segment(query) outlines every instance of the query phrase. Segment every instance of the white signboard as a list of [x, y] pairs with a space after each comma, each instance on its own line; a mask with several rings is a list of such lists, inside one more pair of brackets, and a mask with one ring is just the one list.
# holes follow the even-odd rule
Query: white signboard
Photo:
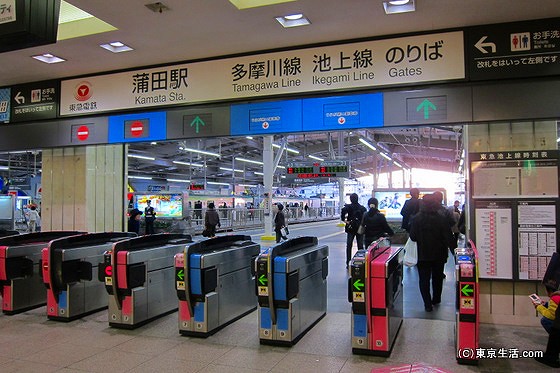
[[2, 24], [16, 21], [16, 0], [0, 0], [0, 24]]
[[127, 109], [141, 109], [160, 106], [296, 93], [358, 88], [452, 80], [465, 78], [463, 31], [433, 34], [312, 48], [208, 61], [62, 81], [60, 115], [73, 115]]
[[498, 206], [495, 208], [478, 208], [475, 210], [476, 220], [476, 238], [477, 248], [479, 252], [479, 269], [481, 278], [490, 278], [513, 279], [512, 266], [513, 261], [512, 254], [512, 213], [511, 208], [501, 208]]

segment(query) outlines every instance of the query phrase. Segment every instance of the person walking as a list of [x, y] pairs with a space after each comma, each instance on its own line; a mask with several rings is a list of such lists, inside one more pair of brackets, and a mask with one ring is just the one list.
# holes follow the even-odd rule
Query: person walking
[[145, 220], [145, 234], [147, 235], [154, 234], [154, 222], [156, 218], [156, 214], [155, 210], [151, 205], [151, 200], [147, 200], [147, 207], [146, 207], [144, 212]]
[[280, 203], [278, 203], [277, 206], [278, 211], [275, 216], [274, 221], [274, 230], [276, 234], [276, 243], [280, 243], [281, 239], [287, 240], [287, 236], [283, 236], [282, 233], [282, 228], [286, 228], [285, 217], [283, 212], [284, 206]]
[[358, 196], [355, 192], [350, 195], [351, 203], [344, 206], [341, 211], [341, 221], [345, 222], [345, 232], [347, 233], [346, 252], [346, 265], [347, 269], [352, 257], [352, 249], [354, 238], [356, 238], [357, 246], [358, 250], [362, 250], [364, 248], [363, 241], [363, 234], [358, 234], [358, 229], [364, 213], [366, 212], [366, 208], [358, 203]]
[[[439, 213], [441, 205], [437, 199], [432, 195], [426, 195], [423, 199], [419, 213], [415, 215], [410, 228], [410, 240], [417, 242], [418, 257], [418, 261], [417, 265], [419, 277], [419, 288], [424, 304], [425, 311], [430, 312], [433, 310], [433, 305], [437, 305], [441, 302], [444, 274], [444, 268], [448, 255], [448, 247], [449, 243], [452, 238], [451, 230], [447, 219]], [[432, 294], [430, 294], [430, 280], [432, 287]]]
[[216, 227], [221, 227], [220, 220], [218, 213], [215, 209], [215, 204], [212, 202], [210, 202], [206, 211], [204, 219], [205, 225], [205, 229], [207, 233], [207, 237], [213, 238], [216, 234]]
[[394, 232], [388, 224], [384, 215], [379, 211], [378, 207], [379, 201], [375, 198], [370, 198], [368, 201], [369, 210], [364, 215], [361, 223], [364, 227], [364, 247], [368, 248], [370, 244], [384, 235], [393, 236]]
[[28, 212], [29, 222], [29, 232], [35, 232], [37, 228], [39, 219], [39, 214], [36, 210], [36, 206], [35, 205], [31, 205], [30, 207], [30, 211]]
[[141, 211], [135, 208], [130, 211], [130, 214], [128, 222], [128, 227], [127, 231], [135, 233], [139, 236], [140, 226], [140, 220], [142, 215]]
[[402, 221], [401, 228], [409, 232], [410, 230], [410, 225], [411, 219], [419, 210], [420, 202], [419, 197], [420, 193], [418, 188], [413, 188], [409, 191], [411, 198], [406, 200], [402, 208], [400, 213], [403, 217]]

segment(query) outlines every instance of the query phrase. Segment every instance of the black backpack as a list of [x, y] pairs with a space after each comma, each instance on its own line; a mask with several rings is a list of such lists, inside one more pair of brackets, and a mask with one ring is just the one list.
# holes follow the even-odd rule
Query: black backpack
[[347, 209], [347, 218], [348, 222], [345, 227], [345, 232], [349, 233], [356, 234], [360, 226], [363, 215], [363, 211], [361, 206], [355, 207], [351, 204], [350, 205], [346, 205]]

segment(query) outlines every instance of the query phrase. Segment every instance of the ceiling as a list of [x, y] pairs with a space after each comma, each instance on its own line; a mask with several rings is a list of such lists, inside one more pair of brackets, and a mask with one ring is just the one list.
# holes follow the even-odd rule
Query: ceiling
[[[416, 0], [416, 12], [386, 16], [381, 0], [300, 0], [275, 5], [239, 10], [227, 0], [165, 0], [161, 2], [169, 9], [159, 13], [145, 7], [154, 0], [66, 0], [118, 29], [114, 31], [60, 41], [54, 44], [14, 51], [0, 54], [0, 87], [43, 80], [67, 78], [161, 64], [167, 64], [222, 56], [380, 36], [531, 19], [560, 17], [560, 0]], [[397, 160], [407, 166], [456, 171], [462, 148], [461, 125], [454, 128], [438, 127], [364, 130], [340, 135], [336, 133], [278, 136], [274, 140], [279, 144], [285, 137], [288, 147], [300, 150], [300, 159], [310, 154], [326, 159], [342, 155], [350, 159], [354, 168], [372, 172], [379, 168], [383, 159], [359, 142], [359, 135], [379, 144]], [[184, 141], [188, 147], [220, 152], [220, 159], [206, 156], [206, 176], [231, 180], [231, 172], [220, 172], [219, 167], [243, 168], [247, 171], [260, 169], [259, 165], [234, 163], [234, 157], [262, 159], [262, 139], [219, 138], [215, 139], [189, 139]], [[168, 175], [200, 176], [204, 170], [172, 164], [172, 160], [198, 158], [197, 154], [180, 151], [177, 141], [167, 144], [131, 144], [131, 153], [150, 153], [157, 161], [130, 159], [130, 174], [152, 174], [162, 178]], [[40, 154], [0, 154], [0, 167], [11, 161], [10, 176], [40, 168]], [[301, 12], [312, 22], [308, 25], [284, 30], [274, 17]], [[119, 40], [135, 49], [130, 52], [112, 54], [98, 45]], [[48, 65], [34, 60], [30, 56], [47, 52], [65, 58], [66, 62]], [[257, 182], [260, 176], [247, 172], [243, 177], [248, 183]], [[281, 163], [298, 160], [297, 156], [290, 153], [283, 156]], [[338, 143], [341, 135], [344, 146]]]

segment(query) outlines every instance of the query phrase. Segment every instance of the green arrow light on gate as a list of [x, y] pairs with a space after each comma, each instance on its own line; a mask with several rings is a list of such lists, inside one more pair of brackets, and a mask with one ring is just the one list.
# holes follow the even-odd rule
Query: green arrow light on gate
[[465, 296], [472, 296], [474, 292], [472, 285], [466, 284], [468, 285], [464, 285], [461, 289], [461, 293]]
[[196, 129], [196, 133], [199, 133], [200, 129], [199, 130], [199, 126], [205, 126], [205, 122], [198, 116], [196, 116], [194, 120], [190, 123], [190, 127], [196, 126], [195, 129]]
[[361, 279], [357, 279], [353, 284], [354, 288], [355, 288], [359, 291], [363, 290], [362, 289], [365, 285], [362, 281]]
[[182, 281], [184, 278], [184, 270], [182, 269], [178, 271], [177, 274], [177, 278]]
[[422, 102], [416, 109], [417, 112], [421, 110], [424, 110], [424, 119], [429, 119], [429, 117], [430, 109], [435, 110], [437, 110], [436, 106], [430, 101], [428, 99], [424, 99]]
[[258, 279], [259, 283], [263, 286], [266, 286], [268, 281], [267, 277], [265, 277], [267, 276], [263, 274], [261, 275], [260, 275]]

